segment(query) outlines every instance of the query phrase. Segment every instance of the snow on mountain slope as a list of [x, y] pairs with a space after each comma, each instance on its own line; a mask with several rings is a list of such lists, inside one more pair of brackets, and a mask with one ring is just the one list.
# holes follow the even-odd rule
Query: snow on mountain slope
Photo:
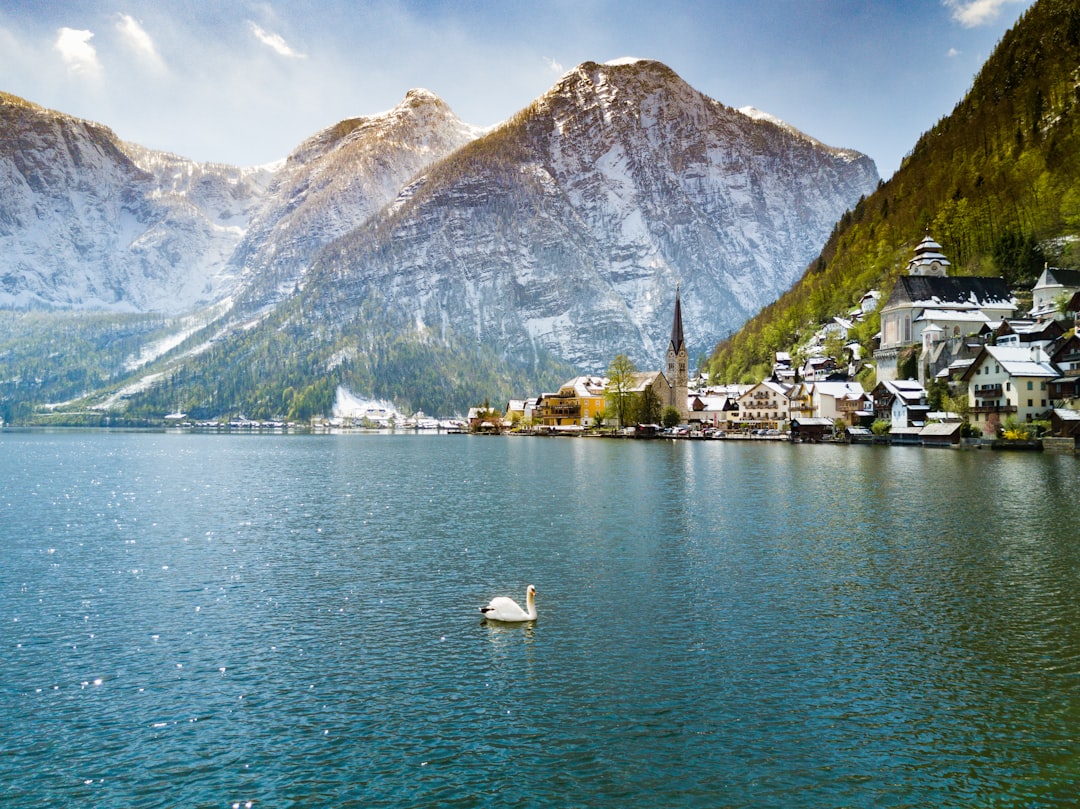
[[243, 273], [247, 303], [263, 303], [279, 299], [291, 293], [307, 268], [311, 257], [324, 245], [360, 225], [396, 196], [404, 184], [417, 172], [479, 136], [482, 131], [461, 122], [440, 98], [426, 90], [412, 89], [398, 106], [386, 113], [345, 120], [314, 135], [294, 150], [275, 177], [269, 195], [229, 264], [235, 272]]
[[[582, 63], [511, 120], [484, 134], [464, 124], [433, 94], [414, 89], [390, 112], [340, 122], [305, 141], [280, 165], [251, 169], [200, 163], [121, 142], [106, 128], [0, 94], [0, 305], [176, 312], [210, 308], [222, 341], [234, 327], [253, 337], [299, 313], [294, 327], [318, 340], [338, 341], [361, 357], [360, 331], [391, 343], [407, 329], [459, 351], [493, 348], [509, 362], [534, 369], [554, 357], [601, 372], [619, 352], [645, 367], [659, 363], [668, 340], [676, 285], [681, 283], [684, 324], [692, 355], [702, 354], [788, 288], [819, 251], [840, 216], [879, 182], [872, 160], [851, 150], [835, 149], [757, 111], [736, 111], [695, 91], [664, 64], [626, 58], [608, 64]], [[140, 368], [179, 341], [163, 340], [139, 357]], [[273, 309], [300, 296], [298, 308]]]
[[859, 153], [825, 146], [791, 128], [750, 117], [698, 93], [663, 64], [643, 60], [621, 60], [605, 65], [586, 63], [565, 75], [554, 88], [505, 124], [429, 169], [380, 215], [325, 249], [312, 276], [311, 300], [340, 312], [342, 302], [379, 299], [402, 320], [440, 333], [450, 329], [499, 347], [507, 357], [525, 361], [538, 347], [585, 368], [602, 370], [616, 353], [628, 353], [636, 362], [656, 364], [665, 351], [676, 285], [681, 281], [684, 319], [692, 352], [704, 352], [789, 287], [821, 248], [838, 217], [879, 182], [874, 162]]
[[108, 128], [42, 108], [10, 95], [0, 94], [0, 265], [0, 305], [175, 312], [218, 300], [230, 293], [236, 281], [224, 270], [269, 175], [188, 161], [121, 142]]
[[327, 242], [354, 228], [395, 197], [404, 183], [418, 171], [482, 133], [458, 120], [445, 103], [426, 90], [411, 90], [399, 106], [383, 114], [343, 121], [306, 140], [282, 164], [248, 169], [193, 161], [120, 141], [108, 128], [48, 110], [13, 96], [0, 96], [0, 305], [177, 312], [217, 303], [237, 292], [241, 282], [248, 303], [278, 300], [293, 289], [311, 255]]

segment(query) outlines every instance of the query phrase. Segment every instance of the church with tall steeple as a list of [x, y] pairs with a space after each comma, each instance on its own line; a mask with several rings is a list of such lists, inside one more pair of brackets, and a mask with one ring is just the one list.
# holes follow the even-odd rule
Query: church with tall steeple
[[681, 308], [680, 288], [677, 284], [672, 330], [666, 357], [666, 375], [671, 391], [671, 399], [667, 404], [679, 410], [681, 422], [685, 422], [689, 419], [688, 396], [688, 352], [685, 344]]

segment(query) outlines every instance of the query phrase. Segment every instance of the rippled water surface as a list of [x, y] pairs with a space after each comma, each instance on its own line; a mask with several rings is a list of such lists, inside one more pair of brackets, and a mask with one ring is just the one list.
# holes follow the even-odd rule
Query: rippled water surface
[[[117, 433], [0, 434], [0, 805], [113, 807], [238, 806], [1029, 807], [1074, 806], [1080, 787], [1080, 462], [1071, 457], [868, 447], [795, 446], [742, 442], [642, 442], [449, 436], [238, 437]], [[484, 625], [477, 608], [495, 594], [522, 598], [529, 582], [538, 587], [540, 620], [524, 626]]]

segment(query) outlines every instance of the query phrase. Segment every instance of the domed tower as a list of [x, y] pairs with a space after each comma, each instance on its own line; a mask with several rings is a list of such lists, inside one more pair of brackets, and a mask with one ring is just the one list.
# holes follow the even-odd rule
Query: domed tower
[[671, 387], [672, 400], [668, 403], [678, 410], [682, 421], [686, 422], [689, 416], [688, 405], [688, 353], [685, 345], [681, 309], [680, 288], [677, 284], [672, 330], [666, 358], [666, 376]]
[[932, 239], [927, 231], [922, 241], [916, 246], [913, 257], [908, 264], [908, 274], [912, 276], [935, 277], [947, 277], [950, 263], [942, 252], [942, 246]]

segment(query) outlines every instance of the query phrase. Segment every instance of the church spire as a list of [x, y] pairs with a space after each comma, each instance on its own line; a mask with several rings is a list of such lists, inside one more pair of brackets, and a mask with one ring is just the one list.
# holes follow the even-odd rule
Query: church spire
[[670, 350], [677, 354], [683, 349], [684, 343], [684, 337], [681, 311], [680, 288], [680, 284], [677, 283], [673, 322], [672, 327], [670, 346]]
[[667, 351], [666, 365], [667, 367], [666, 376], [670, 389], [669, 405], [677, 409], [683, 422], [689, 418], [688, 391], [688, 357], [684, 337], [681, 307], [680, 285], [677, 284], [671, 338]]

